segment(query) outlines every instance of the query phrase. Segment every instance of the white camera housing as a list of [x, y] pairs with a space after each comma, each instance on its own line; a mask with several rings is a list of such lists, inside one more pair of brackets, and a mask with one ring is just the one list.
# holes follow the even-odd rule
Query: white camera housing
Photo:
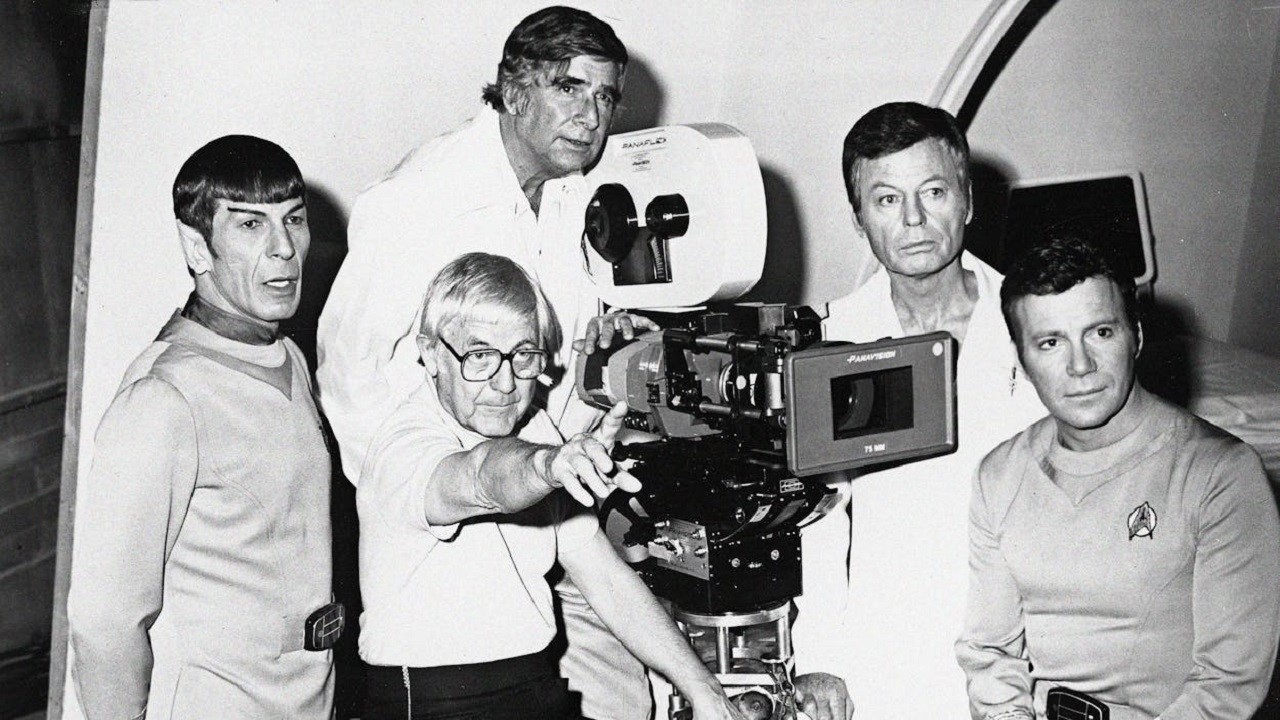
[[[766, 253], [767, 225], [764, 191], [756, 155], [748, 138], [730, 125], [709, 123], [667, 126], [610, 136], [598, 164], [586, 176], [592, 200], [583, 241], [589, 271], [600, 297], [611, 306], [634, 309], [694, 308], [712, 301], [733, 300], [748, 291], [760, 278]], [[605, 222], [613, 228], [613, 241], [624, 235], [624, 247], [639, 246], [630, 259], [632, 278], [603, 256], [593, 240], [593, 225], [598, 239]], [[674, 230], [653, 220], [656, 209], [658, 218], [675, 216]], [[602, 205], [604, 195], [623, 196], [622, 204]], [[672, 202], [686, 212], [660, 212]], [[616, 186], [600, 193], [601, 186]]]

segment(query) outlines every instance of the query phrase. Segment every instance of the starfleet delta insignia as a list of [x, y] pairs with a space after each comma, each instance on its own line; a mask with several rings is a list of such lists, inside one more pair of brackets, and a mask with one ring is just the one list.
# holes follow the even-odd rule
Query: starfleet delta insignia
[[1130, 541], [1135, 537], [1152, 537], [1157, 524], [1157, 514], [1147, 501], [1130, 512], [1127, 521]]

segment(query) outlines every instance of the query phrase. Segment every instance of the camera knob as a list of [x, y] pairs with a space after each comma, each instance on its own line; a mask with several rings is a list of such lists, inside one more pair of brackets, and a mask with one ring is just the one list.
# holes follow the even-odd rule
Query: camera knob
[[648, 205], [645, 213], [646, 225], [651, 234], [659, 237], [670, 238], [683, 236], [688, 230], [689, 224], [689, 208], [683, 196], [679, 194], [656, 196]]

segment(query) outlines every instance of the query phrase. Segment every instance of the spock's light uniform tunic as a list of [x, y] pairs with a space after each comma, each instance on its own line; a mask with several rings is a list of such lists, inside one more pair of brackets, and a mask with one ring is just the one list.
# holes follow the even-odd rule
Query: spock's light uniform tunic
[[332, 652], [303, 650], [306, 617], [331, 600], [330, 462], [301, 352], [286, 338], [264, 346], [235, 342], [175, 313], [152, 345], [132, 364], [97, 433], [92, 471], [80, 487], [68, 612], [74, 661], [71, 670], [82, 708], [90, 720], [129, 718], [308, 718], [328, 720], [333, 704]]

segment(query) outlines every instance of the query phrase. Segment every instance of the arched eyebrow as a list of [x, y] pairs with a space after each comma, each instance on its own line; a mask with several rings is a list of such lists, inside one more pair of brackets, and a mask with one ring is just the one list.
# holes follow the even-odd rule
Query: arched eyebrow
[[[226, 210], [230, 213], [235, 213], [248, 214], [263, 217], [267, 217], [267, 212], [251, 208], [234, 206], [227, 206]], [[294, 213], [306, 206], [305, 201], [300, 200], [297, 204], [285, 211], [285, 215]]]
[[[562, 73], [552, 78], [552, 83], [558, 85], [565, 85], [577, 87], [581, 87], [589, 85], [586, 79], [571, 75]], [[621, 92], [618, 88], [611, 84], [603, 85], [600, 91], [604, 93], [615, 103], [621, 100]]]
[[1118, 317], [1109, 317], [1105, 318], [1101, 318], [1088, 325], [1087, 329], [1095, 329], [1102, 326], [1115, 326], [1120, 325], [1124, 322]]

